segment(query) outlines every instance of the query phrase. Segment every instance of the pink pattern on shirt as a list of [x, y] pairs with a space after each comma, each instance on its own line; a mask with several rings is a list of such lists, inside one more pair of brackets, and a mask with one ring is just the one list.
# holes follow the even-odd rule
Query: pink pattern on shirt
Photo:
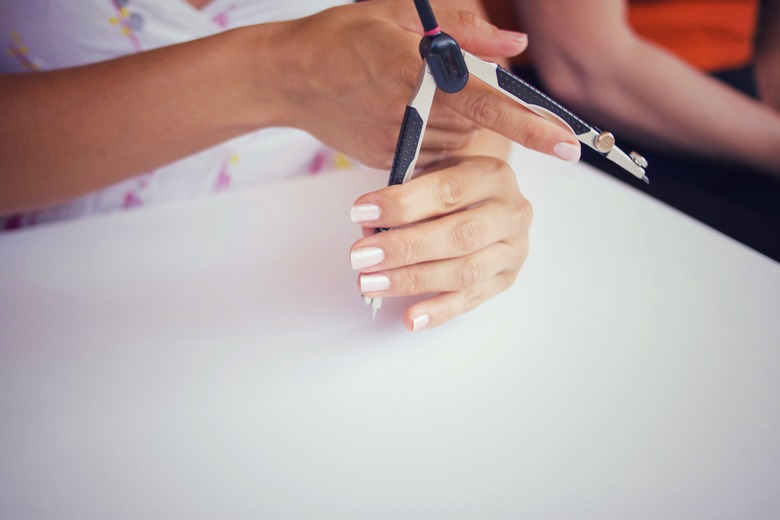
[[216, 192], [224, 191], [230, 187], [231, 181], [232, 179], [229, 172], [229, 167], [232, 155], [232, 153], [228, 153], [223, 161], [222, 165], [220, 168], [214, 190]]
[[229, 23], [229, 17], [230, 11], [234, 10], [237, 6], [235, 4], [231, 4], [226, 10], [219, 12], [212, 17], [212, 21], [221, 28], [226, 28]]
[[135, 207], [142, 206], [143, 202], [134, 191], [128, 191], [125, 195], [123, 203], [123, 209], [128, 210], [126, 209], [131, 209]]
[[309, 174], [315, 175], [321, 172], [325, 167], [326, 161], [328, 157], [327, 151], [323, 150], [316, 154], [311, 163], [309, 169]]

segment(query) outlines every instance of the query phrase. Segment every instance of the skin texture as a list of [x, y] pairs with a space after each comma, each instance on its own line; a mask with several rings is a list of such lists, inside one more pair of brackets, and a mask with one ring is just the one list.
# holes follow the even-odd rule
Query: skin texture
[[585, 116], [595, 118], [618, 133], [680, 153], [704, 156], [746, 164], [780, 179], [780, 115], [778, 111], [778, 40], [776, 0], [772, 20], [764, 20], [776, 27], [759, 51], [759, 78], [764, 102], [753, 100], [709, 77], [635, 34], [626, 23], [626, 0], [558, 0], [550, 2], [515, 0], [516, 9], [527, 25], [534, 64], [553, 95]]
[[[376, 204], [380, 209], [380, 218], [362, 223], [366, 236], [352, 245], [351, 254], [367, 248], [380, 248], [385, 255], [380, 263], [360, 269], [359, 279], [367, 275], [384, 275], [389, 281], [389, 288], [382, 291], [362, 291], [369, 297], [381, 297], [426, 294], [431, 296], [407, 308], [403, 322], [409, 330], [415, 330], [415, 317], [428, 316], [427, 328], [435, 327], [473, 308], [512, 285], [528, 254], [528, 232], [532, 219], [532, 207], [519, 191], [514, 172], [503, 160], [491, 155], [473, 156], [467, 155], [444, 160], [426, 169], [409, 182], [363, 195], [355, 201], [355, 205]], [[374, 227], [395, 228], [381, 233], [373, 234]], [[478, 148], [483, 144], [478, 142], [473, 145]], [[492, 136], [482, 136], [489, 141]]]

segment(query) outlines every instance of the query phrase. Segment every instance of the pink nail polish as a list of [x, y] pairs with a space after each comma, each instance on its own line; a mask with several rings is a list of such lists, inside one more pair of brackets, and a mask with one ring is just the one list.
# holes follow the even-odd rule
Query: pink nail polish
[[380, 209], [378, 205], [374, 204], [359, 204], [351, 207], [350, 215], [352, 222], [357, 223], [370, 221], [379, 219], [380, 213]]
[[519, 43], [524, 43], [528, 40], [528, 36], [524, 33], [506, 30], [501, 29], [499, 31], [503, 37]]
[[356, 270], [374, 266], [380, 263], [384, 260], [384, 253], [381, 248], [373, 247], [365, 247], [361, 248], [358, 248], [350, 252], [350, 257], [352, 268]]
[[429, 324], [430, 320], [430, 316], [427, 314], [423, 314], [413, 318], [412, 323], [412, 330], [417, 331], [421, 330]]
[[553, 151], [554, 155], [563, 160], [570, 162], [575, 162], [579, 161], [581, 153], [580, 145], [568, 142], [562, 142], [555, 145]]
[[360, 288], [362, 292], [369, 292], [382, 291], [388, 289], [390, 285], [390, 278], [386, 275], [376, 273], [378, 274], [364, 274], [360, 276]]

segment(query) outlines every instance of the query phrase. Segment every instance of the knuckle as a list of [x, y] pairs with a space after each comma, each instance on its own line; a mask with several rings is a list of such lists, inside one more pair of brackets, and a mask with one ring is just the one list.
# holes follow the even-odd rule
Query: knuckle
[[403, 184], [401, 185], [397, 185], [397, 189], [392, 190], [393, 196], [391, 204], [397, 213], [403, 220], [402, 224], [407, 224], [406, 220], [412, 213], [415, 206], [414, 195], [407, 185]]
[[458, 21], [459, 19], [460, 24], [466, 28], [473, 29], [477, 29], [482, 28], [488, 23], [471, 11], [459, 10], [457, 13]]
[[530, 227], [533, 220], [533, 208], [531, 202], [524, 198], [522, 198], [514, 203], [514, 211], [517, 216], [518, 221], [520, 226], [526, 228]]
[[411, 265], [417, 263], [419, 259], [423, 257], [424, 249], [423, 242], [411, 236], [406, 236], [401, 239], [398, 249], [399, 252], [404, 265]]
[[501, 126], [502, 118], [502, 114], [492, 98], [491, 94], [484, 93], [480, 95], [477, 101], [473, 106], [472, 110], [474, 111], [474, 120], [489, 128], [497, 128]]
[[480, 125], [491, 129], [495, 129], [501, 121], [502, 116], [498, 106], [497, 107], [493, 93], [489, 91], [480, 91], [468, 96], [460, 96], [459, 100], [459, 110], [464, 116]]
[[523, 217], [524, 222], [529, 226], [533, 222], [534, 214], [533, 206], [531, 202], [526, 199], [523, 199], [522, 209], [521, 209]]
[[505, 195], [511, 192], [511, 185], [514, 180], [514, 175], [510, 168], [502, 161], [496, 158], [483, 156], [474, 158], [473, 168], [479, 171], [480, 176], [489, 177], [490, 184], [498, 189]]
[[464, 311], [467, 312], [472, 310], [481, 304], [483, 300], [483, 295], [478, 291], [473, 289], [467, 291], [464, 295]]
[[457, 278], [460, 288], [467, 288], [478, 284], [482, 279], [485, 272], [485, 267], [484, 262], [472, 257], [471, 257], [464, 260], [458, 272]]
[[462, 199], [463, 193], [463, 189], [460, 182], [454, 176], [447, 174], [441, 174], [436, 177], [436, 181], [434, 187], [436, 199], [441, 208], [446, 210], [459, 204]]
[[422, 269], [409, 269], [406, 274], [406, 278], [405, 282], [407, 294], [419, 294], [426, 291], [427, 283], [426, 277]]
[[496, 276], [499, 282], [499, 292], [503, 291], [507, 289], [513, 285], [519, 273], [519, 268], [518, 270], [514, 270], [500, 273]]
[[486, 234], [486, 228], [484, 222], [475, 218], [467, 218], [459, 221], [455, 226], [453, 239], [455, 244], [461, 251], [470, 252], [476, 250]]
[[509, 244], [512, 248], [509, 258], [511, 265], [506, 271], [513, 273], [512, 283], [527, 259], [529, 254], [529, 242], [527, 234], [523, 234], [520, 238], [520, 242]]
[[521, 127], [522, 142], [525, 147], [535, 150], [543, 150], [548, 134], [547, 126], [545, 121], [539, 118], [529, 118]]

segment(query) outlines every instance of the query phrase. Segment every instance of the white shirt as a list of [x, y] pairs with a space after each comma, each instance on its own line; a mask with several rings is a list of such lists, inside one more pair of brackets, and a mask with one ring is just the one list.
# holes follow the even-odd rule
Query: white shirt
[[[343, 0], [214, 0], [200, 11], [184, 0], [1, 0], [0, 5], [0, 35], [8, 47], [0, 55], [0, 72], [20, 72], [55, 69], [97, 62], [212, 35], [236, 27], [303, 17], [333, 6], [350, 2]], [[315, 173], [325, 167], [346, 166], [349, 160], [335, 154], [306, 133], [292, 129], [272, 128], [236, 138], [170, 164], [60, 205], [0, 221], [0, 227], [14, 227], [153, 204], [252, 185], [303, 173]]]

